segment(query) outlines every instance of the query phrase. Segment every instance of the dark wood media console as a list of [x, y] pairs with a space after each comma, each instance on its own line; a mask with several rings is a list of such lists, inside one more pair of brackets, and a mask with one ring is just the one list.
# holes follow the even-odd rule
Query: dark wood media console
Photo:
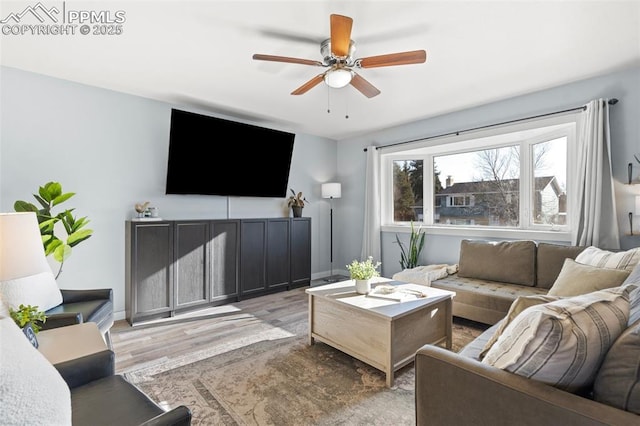
[[311, 218], [288, 218], [152, 221], [127, 221], [125, 229], [126, 259], [126, 288], [125, 299], [126, 319], [131, 324], [146, 320], [172, 316], [180, 312], [228, 303], [279, 291], [310, 285], [311, 275]]

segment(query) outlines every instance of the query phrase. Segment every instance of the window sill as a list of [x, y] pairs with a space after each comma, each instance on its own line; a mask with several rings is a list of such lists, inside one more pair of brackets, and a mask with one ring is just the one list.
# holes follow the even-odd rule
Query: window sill
[[[512, 239], [527, 239], [537, 241], [571, 242], [571, 237], [570, 232], [566, 231], [534, 230], [510, 229], [488, 228], [476, 228], [456, 226], [446, 226], [448, 227], [422, 225], [421, 228], [425, 230], [428, 235], [438, 235], [481, 238]], [[390, 225], [381, 226], [381, 232], [410, 233], [410, 226]], [[414, 224], [416, 230], [419, 224]]]

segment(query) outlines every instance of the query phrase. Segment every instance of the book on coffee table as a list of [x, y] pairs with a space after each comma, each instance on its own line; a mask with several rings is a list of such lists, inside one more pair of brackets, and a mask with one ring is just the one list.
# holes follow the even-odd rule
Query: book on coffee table
[[379, 298], [384, 299], [402, 302], [407, 301], [416, 300], [427, 296], [426, 294], [418, 290], [406, 288], [402, 286], [378, 285], [370, 291], [367, 295], [369, 297]]

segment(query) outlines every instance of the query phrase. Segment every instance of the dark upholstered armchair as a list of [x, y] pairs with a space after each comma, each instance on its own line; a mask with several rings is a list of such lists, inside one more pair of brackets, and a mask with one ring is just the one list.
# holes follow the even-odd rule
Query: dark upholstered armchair
[[60, 289], [63, 301], [60, 305], [48, 309], [45, 313], [47, 318], [42, 328], [49, 329], [86, 322], [93, 322], [97, 324], [100, 331], [104, 336], [107, 344], [111, 347], [109, 331], [114, 322], [113, 313], [113, 293], [112, 289], [68, 290]]
[[192, 412], [187, 406], [179, 406], [167, 411], [162, 408], [152, 400], [139, 388], [126, 380], [123, 376], [114, 374], [114, 352], [109, 349], [83, 357], [54, 365], [71, 390], [71, 400], [72, 424], [97, 426], [104, 425], [136, 425], [153, 426], [158, 425], [187, 426], [191, 424]]

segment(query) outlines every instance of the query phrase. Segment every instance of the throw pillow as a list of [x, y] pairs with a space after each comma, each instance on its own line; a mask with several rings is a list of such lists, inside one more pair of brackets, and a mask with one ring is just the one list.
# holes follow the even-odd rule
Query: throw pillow
[[[629, 297], [629, 316], [628, 325], [633, 324], [640, 320], [640, 281], [639, 283], [631, 285], [636, 288], [630, 292]], [[632, 284], [626, 284], [627, 286]]]
[[71, 402], [70, 391], [66, 383], [54, 367], [38, 350], [33, 347], [17, 325], [10, 318], [4, 317], [0, 319], [0, 334], [2, 338], [2, 346], [0, 352], [0, 403], [2, 414], [2, 424], [15, 425], [71, 425]]
[[62, 295], [59, 289], [52, 273], [49, 271], [38, 274], [17, 279], [0, 282], [0, 299], [10, 307], [14, 309], [18, 308], [20, 304], [36, 306], [41, 310], [45, 311], [62, 303]]
[[640, 415], [640, 366], [639, 362], [640, 356], [640, 321], [625, 330], [622, 334], [614, 343], [608, 352], [596, 377], [594, 385], [594, 400]]
[[628, 300], [629, 287], [616, 287], [530, 307], [522, 312], [511, 322], [488, 352], [482, 362], [489, 365], [575, 393], [582, 393], [593, 385], [596, 373], [609, 348], [627, 326], [629, 305]]
[[603, 250], [593, 246], [589, 246], [574, 259], [580, 263], [603, 268], [624, 269], [630, 273], [640, 261], [640, 247], [619, 252], [614, 252]]
[[616, 287], [620, 286], [630, 273], [626, 270], [602, 268], [581, 264], [571, 259], [565, 259], [564, 264], [556, 280], [551, 288], [548, 292], [548, 295], [555, 296], [574, 296], [608, 288]]
[[561, 299], [557, 296], [539, 295], [533, 295], [531, 296], [520, 296], [512, 303], [507, 314], [500, 323], [498, 328], [485, 345], [479, 355], [479, 359], [483, 359], [488, 351], [498, 339], [508, 325], [524, 310], [529, 307], [551, 302]]
[[636, 284], [640, 285], [640, 261], [631, 272], [627, 278], [623, 283], [623, 285], [632, 284]]
[[473, 278], [531, 286], [535, 285], [536, 244], [532, 241], [523, 240], [519, 241], [502, 241], [498, 242], [462, 240], [461, 244], [458, 277]]

